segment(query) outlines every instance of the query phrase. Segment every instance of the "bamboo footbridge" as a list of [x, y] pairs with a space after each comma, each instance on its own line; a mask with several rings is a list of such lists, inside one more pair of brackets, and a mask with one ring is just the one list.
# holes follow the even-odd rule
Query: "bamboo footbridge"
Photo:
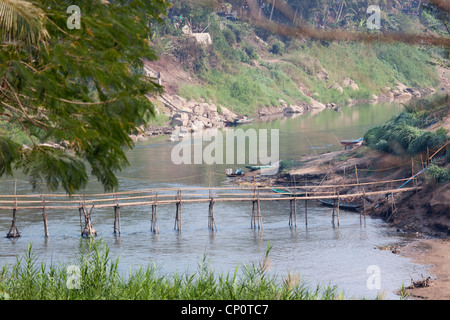
[[[150, 226], [150, 232], [159, 233], [159, 228], [157, 210], [158, 206], [167, 205], [175, 205], [174, 229], [181, 232], [182, 222], [182, 206], [194, 203], [209, 203], [208, 220], [208, 228], [213, 232], [217, 231], [214, 213], [214, 204], [220, 202], [245, 202], [252, 203], [251, 228], [262, 230], [263, 226], [261, 211], [261, 203], [268, 201], [290, 201], [289, 226], [297, 228], [297, 201], [304, 201], [305, 215], [305, 224], [308, 224], [308, 200], [327, 200], [332, 202], [332, 223], [336, 218], [339, 226], [339, 213], [340, 201], [362, 201], [363, 210], [360, 210], [360, 220], [363, 213], [366, 218], [366, 198], [372, 196], [384, 196], [386, 200], [391, 202], [393, 210], [395, 205], [394, 194], [416, 191], [421, 188], [417, 185], [417, 177], [414, 176], [406, 179], [372, 182], [337, 185], [316, 185], [288, 187], [283, 187], [283, 192], [275, 193], [272, 187], [263, 187], [255, 185], [247, 187], [215, 187], [193, 188], [157, 188], [97, 194], [70, 195], [62, 194], [37, 194], [17, 195], [15, 186], [13, 195], [0, 195], [0, 210], [12, 210], [12, 220], [11, 227], [7, 235], [8, 239], [21, 237], [17, 227], [16, 217], [19, 211], [25, 211], [24, 214], [30, 211], [41, 211], [44, 225], [45, 237], [49, 237], [47, 213], [52, 210], [71, 210], [79, 212], [81, 232], [82, 236], [93, 236], [97, 235], [91, 220], [94, 209], [109, 208], [114, 209], [114, 233], [121, 233], [120, 216], [120, 209], [127, 207], [151, 207]], [[412, 187], [404, 187], [408, 182], [412, 182]], [[340, 193], [350, 189], [356, 191], [348, 193]], [[365, 192], [365, 187], [370, 187], [371, 191]], [[84, 217], [84, 228], [82, 222], [82, 217]]]

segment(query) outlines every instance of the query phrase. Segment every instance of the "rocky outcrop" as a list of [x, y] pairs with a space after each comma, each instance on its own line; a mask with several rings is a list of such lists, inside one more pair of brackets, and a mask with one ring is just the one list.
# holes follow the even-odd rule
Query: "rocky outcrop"
[[307, 106], [291, 105], [287, 104], [284, 100], [280, 99], [279, 102], [283, 113], [286, 114], [303, 114], [307, 112], [308, 110]]
[[349, 87], [353, 90], [356, 91], [360, 90], [359, 89], [359, 87], [356, 83], [356, 82], [349, 78], [347, 78], [343, 80], [342, 85], [344, 88]]
[[388, 90], [388, 94], [391, 98], [401, 100], [408, 100], [412, 98], [420, 98], [422, 95], [420, 91], [409, 87], [401, 83], [398, 84], [400, 85], [395, 86], [395, 88], [390, 89], [392, 88], [387, 87], [386, 89]]
[[320, 79], [326, 81], [324, 82], [328, 82], [329, 78], [329, 75], [327, 71], [323, 68], [322, 69], [320, 72], [318, 72], [316, 76]]
[[219, 128], [224, 126], [229, 121], [231, 122], [238, 116], [225, 107], [216, 105], [211, 101], [208, 103], [203, 100], [199, 101], [195, 101], [193, 100], [189, 101], [177, 95], [173, 95], [161, 100], [171, 111], [170, 116], [171, 120], [170, 125], [172, 127], [179, 127], [188, 132], [193, 132], [211, 128]]
[[343, 92], [343, 88], [337, 83], [335, 83], [328, 88], [330, 89], [334, 89], [340, 92], [341, 95]]

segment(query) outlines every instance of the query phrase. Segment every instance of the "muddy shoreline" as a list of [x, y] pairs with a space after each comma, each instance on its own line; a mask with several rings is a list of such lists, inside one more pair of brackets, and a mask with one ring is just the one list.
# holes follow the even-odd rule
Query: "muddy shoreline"
[[[413, 236], [410, 243], [396, 247], [391, 254], [400, 254], [418, 263], [426, 266], [430, 265], [429, 272], [431, 279], [412, 279], [411, 284], [405, 283], [407, 298], [412, 299], [450, 299], [450, 245], [449, 241], [450, 219], [450, 185], [430, 185], [422, 179], [418, 184], [424, 189], [402, 195], [397, 201], [398, 212], [392, 213], [391, 204], [386, 202], [383, 195], [368, 198], [366, 202], [366, 213], [368, 218], [376, 218], [384, 220], [386, 225], [400, 233]], [[402, 179], [409, 176], [411, 168], [410, 159], [403, 159], [392, 155], [380, 153], [363, 146], [352, 150], [345, 150], [325, 153], [317, 155], [306, 155], [298, 159], [296, 165], [287, 170], [282, 168], [276, 176], [260, 176], [257, 171], [249, 172], [238, 178], [233, 178], [233, 182], [239, 185], [250, 185], [286, 187], [292, 187], [292, 181], [296, 181], [297, 185], [303, 185], [306, 180], [308, 186], [319, 185], [323, 180], [325, 185], [343, 185], [355, 183], [355, 165], [358, 169], [360, 177], [365, 182], [369, 182]], [[341, 194], [348, 193], [354, 193], [358, 187], [354, 186], [339, 190]], [[413, 280], [416, 284], [422, 281], [430, 287], [413, 286]], [[366, 192], [374, 191], [370, 186], [366, 186]]]

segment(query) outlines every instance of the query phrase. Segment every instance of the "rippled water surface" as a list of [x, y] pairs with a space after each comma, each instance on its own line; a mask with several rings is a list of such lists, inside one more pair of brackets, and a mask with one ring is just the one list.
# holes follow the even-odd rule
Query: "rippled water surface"
[[[271, 273], [284, 277], [289, 272], [299, 274], [301, 279], [312, 285], [335, 285], [349, 297], [360, 297], [373, 298], [380, 292], [386, 291], [386, 299], [399, 299], [394, 293], [402, 284], [409, 285], [411, 278], [418, 278], [426, 273], [424, 266], [414, 264], [408, 259], [385, 250], [378, 250], [377, 246], [399, 243], [408, 240], [387, 227], [382, 221], [368, 218], [364, 224], [358, 213], [340, 210], [340, 227], [331, 223], [331, 209], [315, 203], [308, 203], [308, 225], [305, 226], [304, 203], [298, 203], [297, 229], [288, 227], [289, 201], [262, 202], [263, 231], [250, 229], [251, 203], [215, 203], [215, 218], [218, 230], [214, 233], [208, 230], [208, 204], [183, 204], [181, 233], [174, 231], [175, 206], [158, 206], [159, 234], [150, 233], [151, 207], [130, 207], [121, 209], [121, 236], [113, 235], [114, 214], [112, 209], [96, 209], [92, 220], [101, 240], [109, 246], [112, 256], [120, 258], [120, 270], [125, 274], [128, 270], [155, 263], [165, 273], [195, 271], [199, 260], [206, 254], [212, 268], [218, 272], [234, 272], [235, 268], [244, 264], [258, 263], [270, 244]], [[401, 106], [394, 104], [348, 106], [339, 113], [329, 109], [319, 114], [255, 124], [244, 128], [268, 129], [275, 128], [280, 130], [280, 159], [293, 160], [304, 154], [340, 150], [339, 139], [359, 138], [372, 126], [385, 121], [401, 111]], [[228, 165], [173, 165], [169, 154], [177, 142], [171, 142], [165, 136], [139, 143], [128, 155], [131, 165], [120, 173], [120, 191], [159, 187], [192, 187], [229, 186], [230, 182], [224, 173]], [[77, 249], [80, 242], [80, 221], [78, 212], [64, 211], [48, 211], [48, 219], [50, 238], [45, 239], [41, 212], [18, 211], [17, 216], [18, 227], [22, 237], [13, 240], [0, 237], [0, 264], [13, 263], [18, 255], [24, 255], [30, 242], [39, 260], [52, 261], [75, 261]], [[367, 284], [369, 278], [368, 267], [374, 265], [380, 268], [381, 289], [370, 289]], [[0, 232], [7, 233], [11, 223], [11, 211], [0, 210]], [[14, 181], [5, 179], [0, 187], [1, 194], [13, 194]], [[31, 193], [29, 185], [19, 175], [18, 194]], [[85, 193], [102, 193], [101, 187], [93, 180]]]

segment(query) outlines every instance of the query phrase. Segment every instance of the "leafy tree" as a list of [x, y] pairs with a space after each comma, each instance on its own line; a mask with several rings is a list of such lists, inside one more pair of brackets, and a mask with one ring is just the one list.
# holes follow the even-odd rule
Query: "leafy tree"
[[[75, 3], [81, 10], [81, 29], [68, 29], [67, 19], [72, 15], [66, 10], [74, 2], [63, 0], [41, 0], [33, 2], [22, 0], [0, 0], [1, 49], [0, 54], [0, 112], [1, 120], [19, 128], [29, 136], [32, 145], [24, 147], [5, 134], [0, 135], [0, 175], [12, 175], [15, 169], [28, 175], [33, 187], [44, 180], [51, 191], [61, 186], [70, 194], [86, 186], [89, 172], [99, 180], [107, 191], [119, 184], [115, 174], [128, 164], [124, 150], [134, 147], [129, 135], [153, 113], [153, 106], [146, 95], [162, 91], [161, 87], [143, 75], [143, 59], [154, 60], [156, 56], [149, 46], [149, 37], [152, 23], [160, 21], [169, 5], [163, 0], [117, 0], [108, 2], [104, 0], [80, 0]], [[67, 150], [62, 150], [42, 144], [47, 141], [61, 142]]]

